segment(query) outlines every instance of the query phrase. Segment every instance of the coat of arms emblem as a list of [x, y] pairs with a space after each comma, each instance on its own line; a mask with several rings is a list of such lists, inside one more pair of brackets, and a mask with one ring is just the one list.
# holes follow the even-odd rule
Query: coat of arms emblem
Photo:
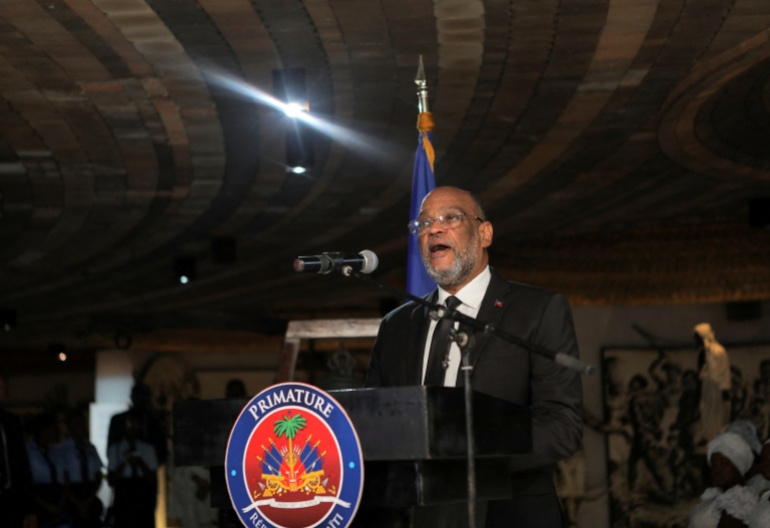
[[257, 395], [245, 406], [234, 425], [228, 442], [225, 465], [227, 486], [235, 510], [244, 526], [272, 528], [301, 528], [330, 525], [343, 528], [349, 525], [357, 510], [363, 486], [363, 461], [358, 437], [347, 414], [329, 394], [313, 386], [301, 383], [282, 383], [268, 388]]

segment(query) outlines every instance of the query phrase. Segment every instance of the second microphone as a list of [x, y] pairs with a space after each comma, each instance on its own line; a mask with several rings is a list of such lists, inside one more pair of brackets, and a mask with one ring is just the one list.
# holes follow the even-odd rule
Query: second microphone
[[371, 273], [377, 269], [379, 262], [377, 255], [373, 252], [369, 250], [364, 250], [355, 255], [346, 255], [341, 252], [326, 252], [320, 255], [306, 256], [300, 256], [294, 261], [293, 266], [295, 272], [315, 272], [324, 274], [340, 270], [347, 268], [367, 274]]

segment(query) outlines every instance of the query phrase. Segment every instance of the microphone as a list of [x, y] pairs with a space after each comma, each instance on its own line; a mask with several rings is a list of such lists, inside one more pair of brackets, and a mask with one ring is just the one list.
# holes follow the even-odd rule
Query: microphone
[[326, 274], [332, 271], [340, 270], [344, 275], [349, 275], [354, 271], [359, 271], [366, 274], [371, 273], [377, 269], [379, 262], [377, 255], [373, 252], [369, 250], [364, 250], [355, 255], [345, 255], [341, 252], [326, 252], [320, 255], [306, 256], [300, 256], [294, 260], [293, 267], [295, 272], [316, 272], [322, 274]]
[[587, 364], [576, 358], [567, 354], [559, 352], [555, 354], [554, 359], [555, 363], [588, 375], [592, 375], [595, 369], [591, 364]]

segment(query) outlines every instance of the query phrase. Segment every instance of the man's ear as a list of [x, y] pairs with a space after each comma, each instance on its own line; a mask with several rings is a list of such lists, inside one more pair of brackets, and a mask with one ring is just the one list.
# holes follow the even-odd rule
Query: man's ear
[[493, 226], [489, 221], [485, 221], [479, 227], [480, 231], [480, 235], [483, 248], [487, 248], [492, 245], [493, 237]]

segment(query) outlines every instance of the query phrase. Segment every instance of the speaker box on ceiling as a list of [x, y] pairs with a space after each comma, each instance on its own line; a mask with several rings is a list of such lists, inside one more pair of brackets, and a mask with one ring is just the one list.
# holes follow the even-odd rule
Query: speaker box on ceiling
[[770, 197], [762, 197], [760, 198], [756, 198], [749, 200], [749, 226], [757, 228], [766, 228], [770, 227]]

